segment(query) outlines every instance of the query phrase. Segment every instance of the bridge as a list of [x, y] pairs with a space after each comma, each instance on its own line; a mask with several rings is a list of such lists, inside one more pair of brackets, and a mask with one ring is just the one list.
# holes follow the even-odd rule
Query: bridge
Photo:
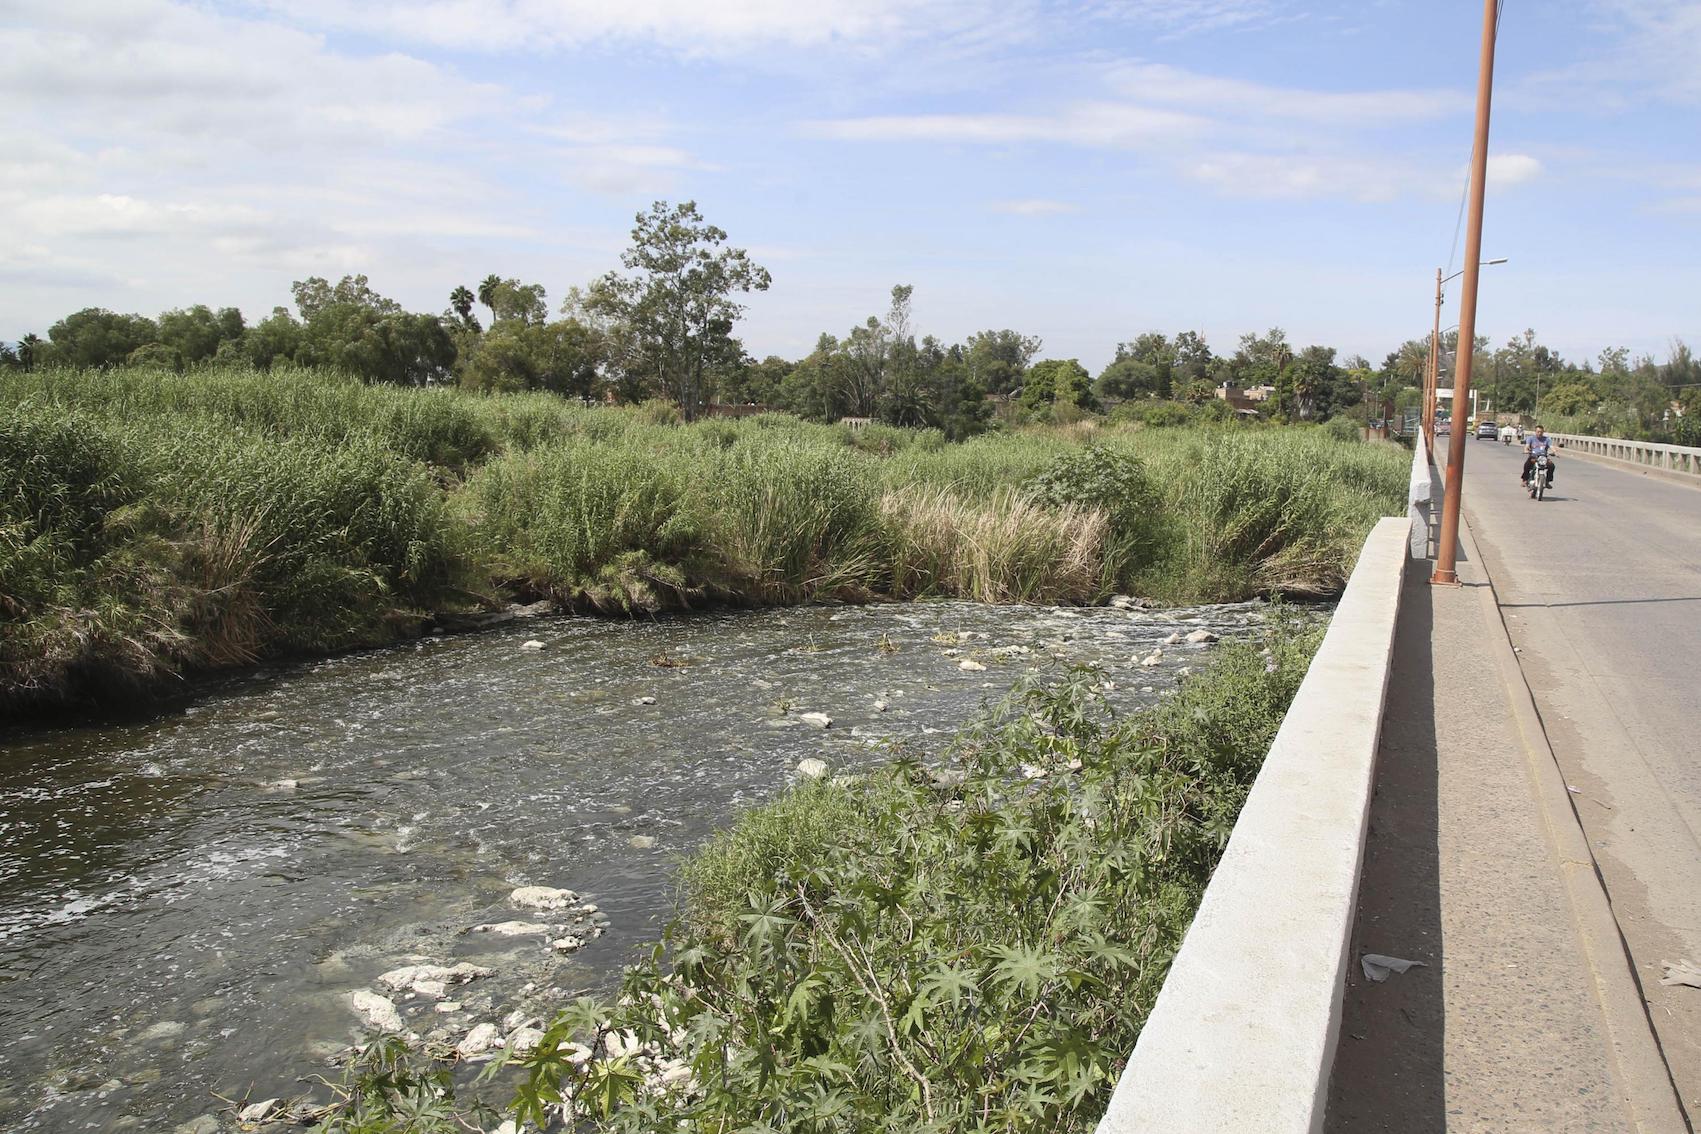
[[[1406, 521], [1387, 520], [1371, 535], [1319, 655], [1271, 752], [1099, 1131], [1690, 1131], [1701, 1112], [1701, 986], [1701, 924], [1701, 568], [1701, 452], [1567, 437], [1551, 494], [1537, 503], [1518, 486], [1521, 449], [1458, 437], [1468, 447], [1457, 589], [1428, 585], [1433, 524], [1408, 545]], [[1367, 966], [1367, 954], [1403, 962]]]

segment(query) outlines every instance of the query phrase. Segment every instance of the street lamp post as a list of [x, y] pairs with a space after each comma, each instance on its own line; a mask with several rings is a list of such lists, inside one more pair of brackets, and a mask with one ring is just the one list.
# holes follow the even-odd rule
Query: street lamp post
[[[1444, 278], [1439, 267], [1436, 272], [1436, 283], [1432, 332], [1423, 403], [1423, 430], [1432, 456], [1434, 449], [1434, 423], [1437, 406], [1439, 381], [1440, 330], [1439, 321], [1444, 301], [1444, 287], [1446, 283], [1466, 273], [1464, 268]], [[1502, 257], [1480, 262], [1480, 266], [1504, 264], [1509, 258]]]

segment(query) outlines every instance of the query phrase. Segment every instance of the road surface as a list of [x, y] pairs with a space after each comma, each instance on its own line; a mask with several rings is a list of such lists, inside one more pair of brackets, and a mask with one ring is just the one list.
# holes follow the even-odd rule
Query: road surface
[[1559, 452], [1554, 490], [1540, 503], [1518, 487], [1522, 451], [1498, 442], [1466, 440], [1465, 512], [1493, 580], [1527, 681], [1599, 867], [1648, 1006], [1649, 1017], [1692, 1123], [1701, 1115], [1701, 988], [1660, 985], [1664, 961], [1701, 962], [1701, 485], [1682, 484]]

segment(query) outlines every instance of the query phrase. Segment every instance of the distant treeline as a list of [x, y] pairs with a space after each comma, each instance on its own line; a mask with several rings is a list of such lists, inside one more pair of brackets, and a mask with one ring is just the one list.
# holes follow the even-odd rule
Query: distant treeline
[[[1015, 420], [1064, 422], [1127, 402], [1210, 403], [1224, 383], [1266, 394], [1257, 407], [1263, 417], [1297, 421], [1376, 417], [1415, 406], [1428, 356], [1428, 337], [1406, 341], [1378, 366], [1320, 344], [1295, 349], [1280, 328], [1242, 335], [1231, 352], [1216, 353], [1200, 332], [1148, 332], [1116, 345], [1114, 358], [1095, 378], [1075, 359], [1041, 358], [1042, 341], [1012, 329], [986, 330], [952, 345], [914, 330], [909, 285], [893, 287], [888, 307], [839, 335], [823, 332], [811, 354], [799, 360], [751, 357], [733, 332], [744, 310], [738, 296], [769, 288], [770, 274], [701, 217], [693, 203], [656, 203], [637, 219], [623, 267], [569, 293], [552, 314], [545, 286], [490, 274], [475, 288], [455, 286], [441, 314], [408, 312], [356, 274], [333, 284], [318, 276], [293, 283], [294, 312], [281, 306], [252, 326], [235, 307], [174, 309], [154, 318], [88, 307], [0, 349], [0, 366], [98, 368], [147, 363], [182, 370], [208, 364], [271, 367], [280, 362], [337, 369], [371, 382], [509, 392], [541, 390], [587, 401], [641, 402], [656, 396], [673, 400], [690, 421], [710, 403], [755, 404], [822, 421], [858, 416], [900, 426], [938, 428], [954, 441], [986, 430], [999, 412]], [[1527, 331], [1496, 351], [1477, 340], [1476, 385], [1498, 410], [1538, 413], [1625, 436], [1701, 440], [1701, 419], [1687, 413], [1701, 397], [1701, 369], [1684, 343], [1675, 340], [1666, 363], [1609, 348], [1591, 365], [1564, 361]], [[1444, 335], [1444, 371], [1450, 373], [1457, 335]]]

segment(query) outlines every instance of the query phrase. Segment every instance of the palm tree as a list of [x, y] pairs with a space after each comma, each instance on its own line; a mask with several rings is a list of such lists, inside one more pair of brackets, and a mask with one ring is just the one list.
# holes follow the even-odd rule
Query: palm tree
[[450, 296], [451, 308], [461, 320], [463, 326], [476, 332], [482, 329], [472, 312], [475, 301], [474, 293], [462, 284], [453, 289]]
[[494, 294], [504, 281], [494, 273], [487, 276], [480, 284], [478, 290], [478, 298], [481, 303], [491, 310], [493, 323], [495, 322], [496, 315], [493, 304]]
[[24, 371], [31, 371], [39, 358], [42, 341], [39, 336], [32, 332], [26, 334], [19, 340], [17, 348], [17, 356]]
[[450, 298], [452, 309], [464, 320], [468, 318], [475, 300], [474, 294], [463, 284], [453, 289]]

